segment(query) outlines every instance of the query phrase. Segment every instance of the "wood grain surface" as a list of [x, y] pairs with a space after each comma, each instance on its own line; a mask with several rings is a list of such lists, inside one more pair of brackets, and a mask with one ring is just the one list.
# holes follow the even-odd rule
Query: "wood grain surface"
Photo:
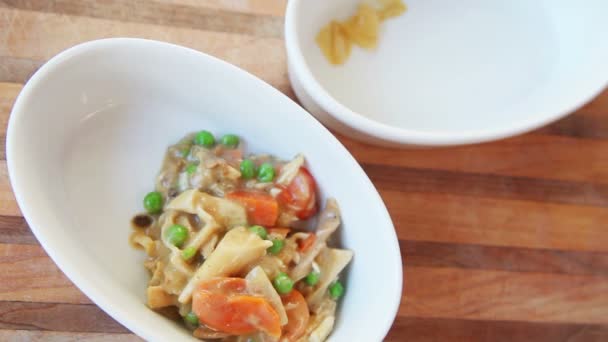
[[[364, 168], [384, 198], [396, 226], [404, 261], [404, 291], [399, 312], [387, 341], [608, 341], [608, 90], [573, 115], [532, 133], [494, 143], [442, 149], [397, 150], [374, 147], [339, 137]], [[91, 39], [122, 36], [140, 37], [169, 41], [209, 53], [249, 71], [294, 98], [287, 79], [282, 31], [285, 0], [0, 0], [0, 341], [137, 341], [141, 340], [100, 310], [60, 272], [32, 235], [15, 202], [8, 179], [5, 156], [6, 126], [13, 102], [26, 81], [46, 60], [67, 47]]]

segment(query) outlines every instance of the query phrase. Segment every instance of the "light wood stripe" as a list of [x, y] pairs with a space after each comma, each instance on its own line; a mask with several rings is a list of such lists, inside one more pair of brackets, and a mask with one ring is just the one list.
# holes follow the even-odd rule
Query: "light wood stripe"
[[0, 329], [39, 330], [52, 330], [68, 332], [90, 332], [113, 333], [129, 333], [126, 329], [94, 305], [84, 305], [45, 303], [11, 302], [0, 301]]
[[525, 317], [525, 321], [536, 322], [608, 324], [608, 317], [604, 312], [608, 306], [608, 278], [578, 275], [565, 275], [542, 273], [519, 273], [513, 272], [448, 268], [404, 267], [404, 295], [400, 308], [401, 314], [408, 317], [433, 318], [453, 318], [487, 320], [520, 320]]
[[30, 302], [87, 304], [92, 302], [69, 281], [46, 254], [39, 245], [26, 245], [0, 244], [0, 273], [3, 279], [0, 283], [0, 300]]
[[42, 62], [29, 59], [0, 56], [0, 82], [4, 82], [25, 83], [43, 63]]
[[400, 239], [454, 243], [520, 247], [582, 251], [591, 251], [608, 252], [608, 232], [605, 228], [608, 223], [608, 211], [604, 208], [521, 201], [428, 193], [410, 193], [380, 188], [380, 192], [388, 208]]
[[0, 340], [4, 341], [21, 342], [96, 342], [136, 342], [143, 341], [142, 339], [133, 334], [127, 333], [81, 333], [67, 332], [45, 331], [11, 330], [0, 330]]
[[385, 341], [445, 342], [450, 341], [485, 342], [511, 342], [515, 341], [554, 342], [599, 342], [608, 340], [608, 326], [604, 325], [576, 324], [562, 324], [501, 321], [489, 321], [450, 319], [416, 318], [398, 317]]
[[12, 192], [9, 180], [7, 166], [5, 160], [0, 160], [0, 215], [17, 216], [21, 215], [20, 209], [19, 209], [14, 196]]
[[0, 5], [15, 9], [63, 15], [71, 15], [114, 20], [124, 22], [131, 22], [176, 27], [182, 27], [210, 31], [245, 34], [262, 37], [282, 37], [283, 17], [247, 13], [231, 12], [221, 9], [208, 8], [177, 3], [173, 4], [148, 0], [133, 0], [129, 1], [109, 0], [104, 1], [103, 5], [94, 0], [32, 0], [28, 1], [18, 0], [1, 0]]
[[[219, 57], [252, 73], [281, 90], [286, 92], [290, 89], [286, 75], [284, 43], [281, 39], [273, 37], [263, 37], [221, 32], [203, 31], [194, 29], [128, 22], [121, 23], [113, 20], [18, 10], [0, 7], [0, 42], [0, 56], [37, 61], [46, 61], [58, 53], [77, 44], [96, 39], [114, 37], [131, 37], [153, 39], [170, 42], [188, 47]], [[19, 29], [23, 27], [28, 27], [28, 39], [23, 39]], [[241, 58], [245, 56], [263, 56], [263, 58]]]

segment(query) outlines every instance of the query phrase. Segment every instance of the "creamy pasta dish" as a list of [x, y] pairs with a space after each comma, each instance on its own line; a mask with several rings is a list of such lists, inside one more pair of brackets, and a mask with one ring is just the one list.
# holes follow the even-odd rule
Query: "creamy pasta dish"
[[324, 341], [333, 330], [339, 300], [345, 294], [345, 285], [339, 277], [354, 255], [351, 251], [332, 247], [331, 237], [341, 224], [340, 212], [337, 202], [330, 198], [321, 206], [314, 177], [307, 169], [304, 156], [299, 155], [287, 162], [268, 155], [244, 155], [243, 145], [238, 136], [229, 134], [217, 139], [207, 130], [189, 135], [168, 148], [154, 190], [143, 197], [145, 212], [135, 216], [132, 221], [133, 231], [130, 240], [133, 245], [144, 250], [147, 255], [144, 265], [151, 275], [146, 292], [148, 307], [165, 315], [182, 321], [195, 337], [206, 340], [237, 341]]

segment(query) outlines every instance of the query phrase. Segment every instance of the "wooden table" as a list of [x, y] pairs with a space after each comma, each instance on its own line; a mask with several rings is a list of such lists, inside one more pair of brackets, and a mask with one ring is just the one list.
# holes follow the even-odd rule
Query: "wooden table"
[[[387, 341], [608, 341], [608, 141], [608, 91], [575, 114], [548, 127], [520, 137], [483, 145], [431, 150], [391, 150], [368, 146], [341, 138], [380, 190], [396, 226], [404, 259], [404, 291], [400, 311]], [[286, 75], [284, 44], [282, 38], [284, 0], [134, 0], [0, 0], [0, 197], [0, 340], [48, 340], [133, 341], [140, 340], [89, 301], [58, 269], [35, 240], [16, 205], [8, 180], [4, 144], [9, 111], [23, 84], [42, 63], [65, 48], [81, 42], [102, 37], [129, 36], [165, 40], [210, 53], [246, 69], [293, 97]]]

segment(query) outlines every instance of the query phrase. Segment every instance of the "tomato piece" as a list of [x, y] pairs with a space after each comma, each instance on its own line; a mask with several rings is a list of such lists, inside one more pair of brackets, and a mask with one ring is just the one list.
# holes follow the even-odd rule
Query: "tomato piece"
[[302, 337], [306, 331], [310, 316], [309, 309], [306, 300], [300, 292], [296, 290], [292, 290], [290, 293], [281, 297], [283, 305], [284, 305], [288, 319], [288, 323], [284, 326], [281, 341], [289, 341], [287, 342], [295, 341]]
[[243, 205], [247, 212], [249, 223], [253, 225], [261, 225], [267, 227], [271, 227], [275, 225], [278, 218], [279, 212], [278, 203], [276, 199], [269, 195], [264, 193], [245, 191], [237, 191], [226, 194], [226, 198], [236, 201]]
[[301, 167], [296, 175], [289, 185], [277, 196], [277, 200], [289, 210], [293, 212], [300, 219], [307, 219], [313, 216], [317, 212], [316, 189], [316, 183], [314, 178], [306, 168]]
[[307, 238], [302, 240], [298, 241], [298, 248], [300, 252], [305, 253], [313, 246], [316, 241], [316, 236], [314, 233], [310, 233]]
[[262, 331], [273, 337], [278, 338], [281, 334], [280, 318], [278, 314], [266, 299], [246, 294], [246, 281], [241, 278], [215, 278], [201, 283], [193, 295], [192, 308], [200, 322], [213, 329], [233, 335], [242, 335]]

